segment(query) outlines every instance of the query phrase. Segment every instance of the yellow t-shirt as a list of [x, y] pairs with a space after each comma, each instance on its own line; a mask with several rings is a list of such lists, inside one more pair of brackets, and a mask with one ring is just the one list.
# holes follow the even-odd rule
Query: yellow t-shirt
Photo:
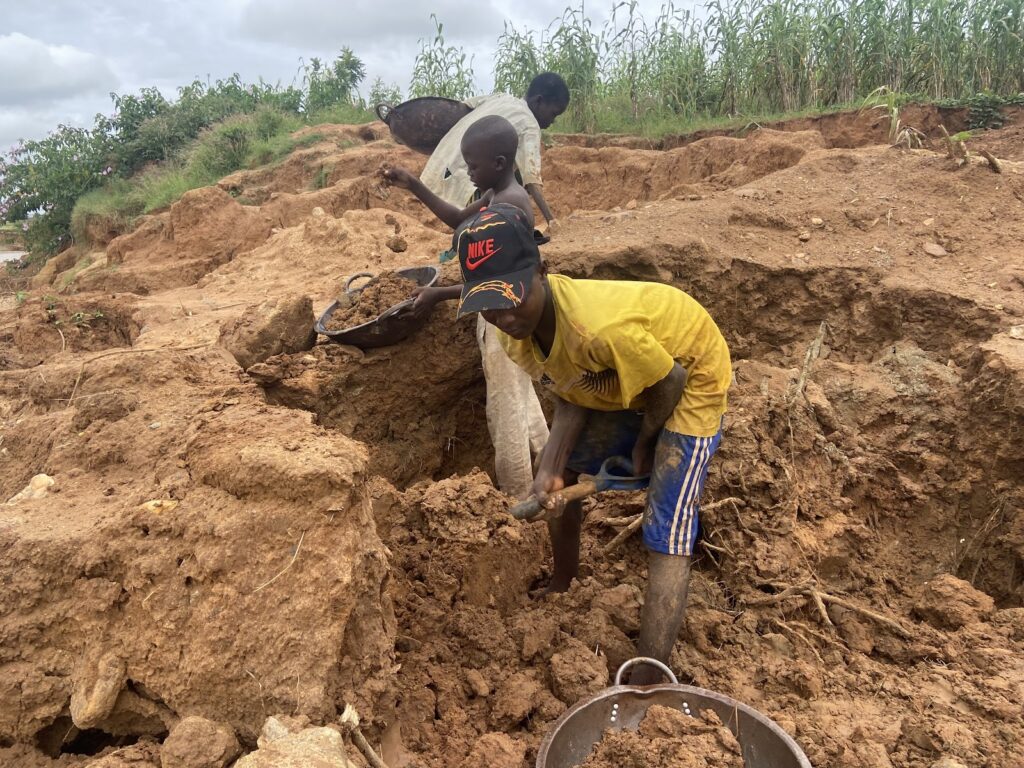
[[727, 404], [727, 391], [732, 377], [728, 346], [716, 324], [706, 310], [689, 295], [669, 285], [648, 282], [581, 280], [551, 274], [548, 279], [555, 307], [556, 329], [551, 351], [546, 360], [533, 338], [520, 341], [499, 332], [500, 343], [514, 362], [566, 401], [586, 408], [603, 411], [644, 409], [642, 392], [665, 377], [676, 361], [689, 373], [683, 394], [665, 427], [680, 434], [707, 438], [717, 433]]

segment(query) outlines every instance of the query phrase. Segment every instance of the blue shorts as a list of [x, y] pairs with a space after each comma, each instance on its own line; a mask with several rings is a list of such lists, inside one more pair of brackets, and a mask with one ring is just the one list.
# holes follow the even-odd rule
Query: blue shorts
[[[699, 534], [699, 502], [704, 486], [710, 461], [721, 441], [722, 431], [711, 437], [699, 437], [684, 435], [663, 428], [657, 443], [654, 464], [643, 522], [643, 541], [648, 548], [659, 553], [686, 556], [691, 556]], [[604, 460], [613, 455], [630, 457], [644, 416], [634, 411], [592, 412], [567, 463], [567, 469], [584, 474], [596, 474]]]

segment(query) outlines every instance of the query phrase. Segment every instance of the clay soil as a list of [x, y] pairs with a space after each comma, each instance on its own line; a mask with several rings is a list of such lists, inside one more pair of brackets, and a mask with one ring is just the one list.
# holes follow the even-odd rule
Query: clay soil
[[338, 308], [330, 317], [326, 325], [328, 330], [339, 331], [360, 325], [375, 319], [387, 310], [410, 298], [411, 291], [415, 286], [415, 282], [392, 271], [388, 271], [375, 276], [358, 291], [345, 295], [351, 300], [351, 304]]
[[[434, 263], [450, 237], [406, 192], [380, 187], [372, 173], [382, 162], [423, 165], [377, 125], [321, 127], [324, 140], [270, 169], [240, 173], [196, 191], [89, 254], [71, 253], [48, 263], [24, 301], [0, 297], [0, 500], [12, 499], [40, 472], [55, 481], [44, 496], [0, 505], [0, 766], [156, 766], [169, 731], [183, 718], [200, 715], [228, 726], [248, 752], [269, 715], [331, 726], [349, 703], [390, 766], [529, 768], [553, 723], [569, 706], [609, 685], [609, 674], [634, 654], [647, 566], [637, 537], [610, 551], [607, 544], [644, 503], [641, 495], [612, 492], [587, 503], [581, 577], [567, 594], [533, 600], [552, 570], [544, 525], [517, 523], [487, 473], [492, 461], [474, 324], [440, 308], [418, 334], [392, 347], [366, 351], [326, 342], [241, 367], [220, 342], [237, 325], [319, 315], [347, 274]], [[545, 193], [564, 226], [543, 250], [552, 270], [582, 278], [659, 280], [687, 290], [709, 309], [729, 342], [736, 371], [723, 443], [710, 471], [687, 619], [670, 661], [681, 681], [724, 693], [763, 711], [795, 738], [816, 768], [1020, 765], [1024, 728], [1024, 167], [1015, 155], [1022, 119], [971, 140], [1003, 159], [1000, 175], [975, 155], [959, 166], [941, 151], [891, 149], [877, 114], [851, 114], [645, 147], [606, 137], [557, 139], [544, 155]], [[928, 132], [951, 116], [924, 109], [915, 120]], [[270, 300], [302, 312], [260, 310]], [[252, 337], [276, 338], [270, 325]]]
[[731, 732], [711, 710], [687, 716], [677, 709], [656, 705], [650, 708], [635, 730], [607, 731], [588, 758], [581, 764], [581, 768], [745, 768], [740, 746]]

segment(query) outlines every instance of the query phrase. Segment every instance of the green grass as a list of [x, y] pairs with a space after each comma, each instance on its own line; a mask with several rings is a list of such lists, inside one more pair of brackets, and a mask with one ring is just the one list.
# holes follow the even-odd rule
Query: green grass
[[88, 222], [93, 217], [101, 217], [120, 232], [129, 232], [138, 216], [164, 210], [190, 190], [214, 184], [223, 177], [237, 170], [257, 167], [277, 162], [299, 147], [309, 146], [321, 140], [323, 136], [314, 132], [295, 139], [291, 134], [305, 124], [299, 118], [286, 114], [270, 115], [265, 111], [254, 115], [234, 116], [213, 126], [202, 134], [184, 153], [184, 159], [153, 166], [128, 179], [115, 179], [79, 198], [72, 214], [72, 231], [77, 242], [88, 241]]
[[328, 124], [361, 124], [378, 120], [376, 114], [370, 109], [348, 104], [342, 104], [318, 110], [308, 115], [306, 121], [309, 125]]

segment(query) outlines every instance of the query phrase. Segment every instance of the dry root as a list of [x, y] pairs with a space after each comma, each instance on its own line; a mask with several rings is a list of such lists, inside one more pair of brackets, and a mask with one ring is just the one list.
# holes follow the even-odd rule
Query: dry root
[[987, 162], [992, 171], [998, 174], [1002, 173], [1002, 167], [1000, 161], [987, 150], [979, 150], [979, 153]]
[[824, 624], [831, 627], [835, 626], [827, 614], [826, 604], [836, 605], [866, 617], [886, 627], [904, 639], [908, 639], [912, 636], [910, 632], [897, 622], [876, 612], [856, 605], [844, 599], [819, 590], [809, 583], [803, 585], [787, 586], [778, 593], [761, 598], [756, 598], [745, 601], [746, 605], [751, 606], [769, 605], [794, 597], [802, 597], [812, 602]]

